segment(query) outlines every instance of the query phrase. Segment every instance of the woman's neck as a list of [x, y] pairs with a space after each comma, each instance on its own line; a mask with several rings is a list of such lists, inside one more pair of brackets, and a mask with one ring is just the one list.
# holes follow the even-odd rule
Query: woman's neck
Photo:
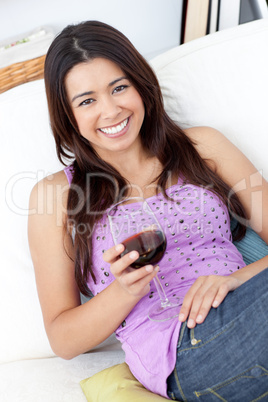
[[[127, 182], [128, 187], [127, 196], [139, 196], [147, 198], [161, 192], [162, 189], [158, 187], [157, 180], [158, 176], [163, 172], [163, 166], [156, 156], [151, 155], [151, 153], [143, 148], [140, 143], [136, 143], [132, 148], [125, 151], [100, 155], [104, 160], [116, 169]], [[178, 177], [173, 177], [168, 180], [167, 186], [177, 183]]]
[[125, 179], [129, 185], [128, 192], [128, 196], [141, 196], [146, 198], [156, 193], [156, 185], [157, 187], [156, 179], [162, 171], [162, 166], [158, 159], [154, 156], [142, 149], [138, 152], [127, 152], [121, 155], [117, 155], [117, 159], [113, 161], [109, 162], [121, 175]]

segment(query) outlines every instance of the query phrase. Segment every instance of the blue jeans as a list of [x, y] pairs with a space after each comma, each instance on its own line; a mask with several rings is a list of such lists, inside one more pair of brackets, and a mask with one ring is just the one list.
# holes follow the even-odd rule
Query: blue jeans
[[233, 402], [268, 401], [268, 268], [228, 294], [223, 303], [216, 309], [212, 308], [204, 323], [198, 325], [192, 329], [188, 328], [185, 322], [182, 326], [178, 343], [176, 367], [167, 380], [168, 388], [168, 395], [172, 400], [183, 401], [217, 402], [224, 401]]

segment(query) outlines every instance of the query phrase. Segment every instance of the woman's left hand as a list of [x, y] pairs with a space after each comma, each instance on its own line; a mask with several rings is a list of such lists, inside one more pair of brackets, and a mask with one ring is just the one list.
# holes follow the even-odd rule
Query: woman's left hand
[[179, 319], [182, 323], [188, 319], [187, 325], [189, 328], [193, 328], [204, 321], [212, 306], [215, 308], [220, 305], [228, 293], [234, 290], [242, 284], [242, 281], [232, 276], [224, 276], [212, 275], [210, 276], [200, 276], [194, 283], [188, 291], [185, 297], [180, 312]]

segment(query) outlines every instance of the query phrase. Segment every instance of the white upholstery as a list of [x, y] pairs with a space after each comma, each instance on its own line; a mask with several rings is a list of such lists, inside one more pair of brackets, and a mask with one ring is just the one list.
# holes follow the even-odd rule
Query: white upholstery
[[182, 127], [205, 125], [214, 127], [223, 133], [245, 153], [258, 169], [263, 171], [264, 176], [268, 179], [268, 164], [267, 160], [268, 138], [268, 116], [267, 109], [268, 77], [267, 73], [268, 59], [268, 19], [263, 19], [209, 35], [173, 49], [155, 58], [152, 62], [162, 87], [167, 111], [174, 120], [178, 121]]
[[[35, 284], [34, 273], [27, 242], [27, 213], [29, 194], [33, 185], [44, 176], [62, 168], [56, 157], [54, 143], [49, 126], [43, 80], [20, 86], [0, 95], [1, 170], [0, 177], [1, 195], [0, 199], [1, 221], [0, 315], [1, 319], [0, 346], [0, 400], [4, 402], [34, 402], [85, 401], [79, 385], [79, 380], [92, 375], [104, 368], [123, 361], [124, 355], [114, 337], [109, 338], [105, 345], [89, 353], [67, 362], [54, 356], [45, 335]], [[268, 122], [267, 105], [268, 81], [267, 71], [268, 59], [268, 19], [257, 21], [211, 35], [188, 43], [159, 56], [151, 62], [160, 80], [163, 90], [167, 111], [184, 127], [195, 125], [210, 125], [220, 130], [244, 151], [254, 164], [268, 176], [268, 164], [266, 158], [268, 147]]]

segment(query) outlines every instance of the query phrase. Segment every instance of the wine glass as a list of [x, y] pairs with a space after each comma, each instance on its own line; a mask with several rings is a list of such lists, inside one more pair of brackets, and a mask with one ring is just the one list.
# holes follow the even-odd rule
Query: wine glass
[[[120, 257], [134, 250], [138, 251], [140, 257], [130, 265], [133, 268], [137, 269], [149, 264], [156, 265], [162, 258], [166, 249], [166, 238], [164, 232], [157, 219], [146, 200], [140, 197], [131, 197], [122, 200], [109, 208], [108, 213], [108, 217], [112, 235], [115, 244], [123, 244], [125, 248]], [[165, 321], [178, 316], [179, 312], [179, 307], [183, 303], [175, 303], [170, 301], [167, 296], [157, 275], [153, 279], [161, 302], [149, 312], [149, 318], [154, 321]]]

